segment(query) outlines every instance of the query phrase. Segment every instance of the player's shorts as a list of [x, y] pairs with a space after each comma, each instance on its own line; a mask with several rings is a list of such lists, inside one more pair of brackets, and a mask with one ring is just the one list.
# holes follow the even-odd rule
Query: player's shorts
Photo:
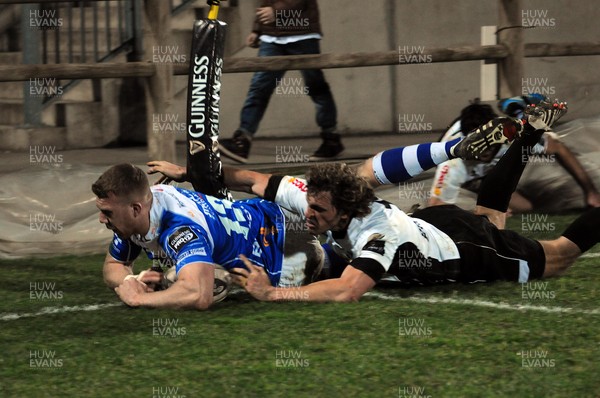
[[490, 282], [500, 280], [513, 281], [525, 283], [533, 279], [541, 278], [545, 268], [545, 255], [541, 244], [537, 241], [520, 235], [513, 231], [499, 229], [484, 216], [479, 216], [459, 208], [454, 205], [443, 205], [426, 208], [415, 212], [412, 217], [421, 219], [433, 225], [448, 235], [458, 247], [460, 255], [460, 268], [459, 281], [467, 283], [482, 282]]

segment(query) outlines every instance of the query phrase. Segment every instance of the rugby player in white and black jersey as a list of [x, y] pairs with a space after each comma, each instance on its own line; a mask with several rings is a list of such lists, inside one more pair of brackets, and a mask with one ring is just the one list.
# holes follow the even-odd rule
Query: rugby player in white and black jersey
[[[364, 179], [358, 177], [355, 171], [342, 164], [319, 165], [310, 169], [305, 180], [293, 177], [277, 177], [245, 170], [224, 169], [225, 182], [232, 190], [244, 190], [275, 201], [281, 206], [305, 216], [307, 229], [313, 234], [325, 234], [337, 255], [345, 258], [347, 265], [339, 277], [320, 281], [298, 288], [276, 288], [271, 286], [263, 270], [245, 260], [246, 267], [232, 270], [240, 274], [234, 279], [257, 299], [270, 301], [281, 300], [316, 301], [356, 301], [386, 274], [406, 283], [471, 282], [489, 282], [497, 280], [509, 280], [523, 283], [533, 279], [558, 275], [571, 266], [578, 257], [600, 240], [600, 232], [589, 234], [592, 227], [600, 222], [600, 209], [592, 210], [578, 219], [557, 239], [550, 241], [536, 241], [502, 229], [508, 202], [525, 165], [521, 160], [524, 146], [533, 146], [543, 132], [539, 123], [533, 128], [532, 122], [523, 136], [516, 142], [498, 164], [495, 173], [490, 173], [481, 191], [475, 215], [452, 205], [440, 206], [421, 210], [410, 217], [391, 204], [377, 199]], [[154, 171], [164, 171], [168, 168], [159, 162], [153, 162]], [[543, 121], [554, 119], [551, 103], [550, 116]]]
[[299, 288], [282, 289], [269, 286], [261, 270], [246, 261], [246, 269], [234, 269], [236, 281], [257, 299], [269, 301], [283, 300], [310, 301], [356, 301], [386, 274], [406, 283], [464, 282], [468, 283], [504, 280], [524, 283], [534, 279], [559, 275], [569, 268], [579, 256], [600, 241], [600, 209], [590, 210], [573, 222], [559, 238], [548, 241], [537, 241], [503, 229], [508, 203], [526, 164], [522, 161], [523, 147], [534, 146], [543, 132], [538, 122], [536, 128], [527, 128], [525, 134], [514, 143], [483, 183], [475, 214], [450, 205], [427, 208], [408, 216], [393, 205], [376, 199], [364, 182], [347, 166], [338, 164], [320, 165], [309, 169], [306, 181], [292, 177], [279, 177], [245, 174], [244, 178], [251, 187], [266, 186], [263, 197], [274, 200], [283, 207], [305, 214], [308, 231], [317, 234], [324, 233], [336, 252], [347, 259], [348, 264], [338, 278], [319, 281]]

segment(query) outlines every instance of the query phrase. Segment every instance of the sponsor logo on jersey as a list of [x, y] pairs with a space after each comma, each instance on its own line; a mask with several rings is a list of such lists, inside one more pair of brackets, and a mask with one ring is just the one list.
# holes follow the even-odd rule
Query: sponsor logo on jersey
[[[277, 230], [275, 226], [271, 226], [270, 228], [268, 227], [261, 227], [259, 231], [259, 233], [262, 237], [262, 242], [265, 247], [269, 247], [271, 243], [270, 240], [276, 240]], [[268, 238], [271, 237], [273, 238]]]
[[177, 204], [180, 208], [184, 208], [185, 206], [185, 205], [177, 196], [174, 192], [166, 192], [166, 194], [170, 196]]
[[177, 258], [178, 262], [181, 262], [189, 257], [194, 256], [207, 256], [206, 249], [203, 247], [199, 248], [196, 248], [189, 250], [184, 251], [182, 255]]
[[303, 180], [293, 177], [292, 177], [287, 180], [287, 182], [290, 184], [298, 188], [303, 192], [305, 192], [307, 191], [307, 187], [305, 182]]
[[381, 239], [385, 236], [384, 235], [378, 234], [373, 234], [369, 239], [369, 240], [362, 250], [365, 251], [370, 251], [378, 254], [382, 256], [385, 254], [385, 243], [386, 242]]
[[434, 195], [439, 196], [441, 193], [441, 189], [443, 188], [446, 176], [449, 170], [449, 166], [444, 164], [441, 170], [437, 181], [436, 182], [434, 188]]
[[168, 244], [177, 254], [183, 245], [198, 239], [198, 235], [188, 227], [180, 228], [168, 238]]

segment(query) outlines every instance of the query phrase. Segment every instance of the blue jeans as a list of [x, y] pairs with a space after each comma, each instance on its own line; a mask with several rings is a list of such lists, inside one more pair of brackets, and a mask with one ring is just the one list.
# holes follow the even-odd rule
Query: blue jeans
[[[240, 128], [253, 135], [257, 130], [278, 80], [284, 76], [285, 71], [267, 71], [263, 72], [256, 72], [253, 76], [245, 102], [241, 111], [241, 117]], [[308, 89], [308, 94], [316, 106], [316, 121], [322, 130], [333, 129], [337, 123], [337, 109], [328, 84], [321, 70], [313, 69], [301, 71], [305, 84]], [[320, 54], [319, 39], [309, 39], [283, 45], [279, 44], [261, 42], [258, 54], [260, 57], [308, 54]]]

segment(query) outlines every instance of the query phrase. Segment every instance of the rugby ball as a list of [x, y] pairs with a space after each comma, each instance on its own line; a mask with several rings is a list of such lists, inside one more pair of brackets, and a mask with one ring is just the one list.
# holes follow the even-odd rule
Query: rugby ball
[[213, 290], [213, 303], [217, 303], [223, 301], [228, 295], [232, 285], [232, 279], [230, 273], [226, 269], [219, 265], [215, 265], [215, 272]]
[[[219, 265], [214, 265], [214, 273], [213, 296], [213, 303], [217, 303], [224, 300], [227, 296], [230, 290], [232, 283], [231, 275], [226, 269]], [[175, 267], [172, 267], [164, 272], [162, 285], [164, 289], [169, 287], [178, 279], [175, 271]]]

